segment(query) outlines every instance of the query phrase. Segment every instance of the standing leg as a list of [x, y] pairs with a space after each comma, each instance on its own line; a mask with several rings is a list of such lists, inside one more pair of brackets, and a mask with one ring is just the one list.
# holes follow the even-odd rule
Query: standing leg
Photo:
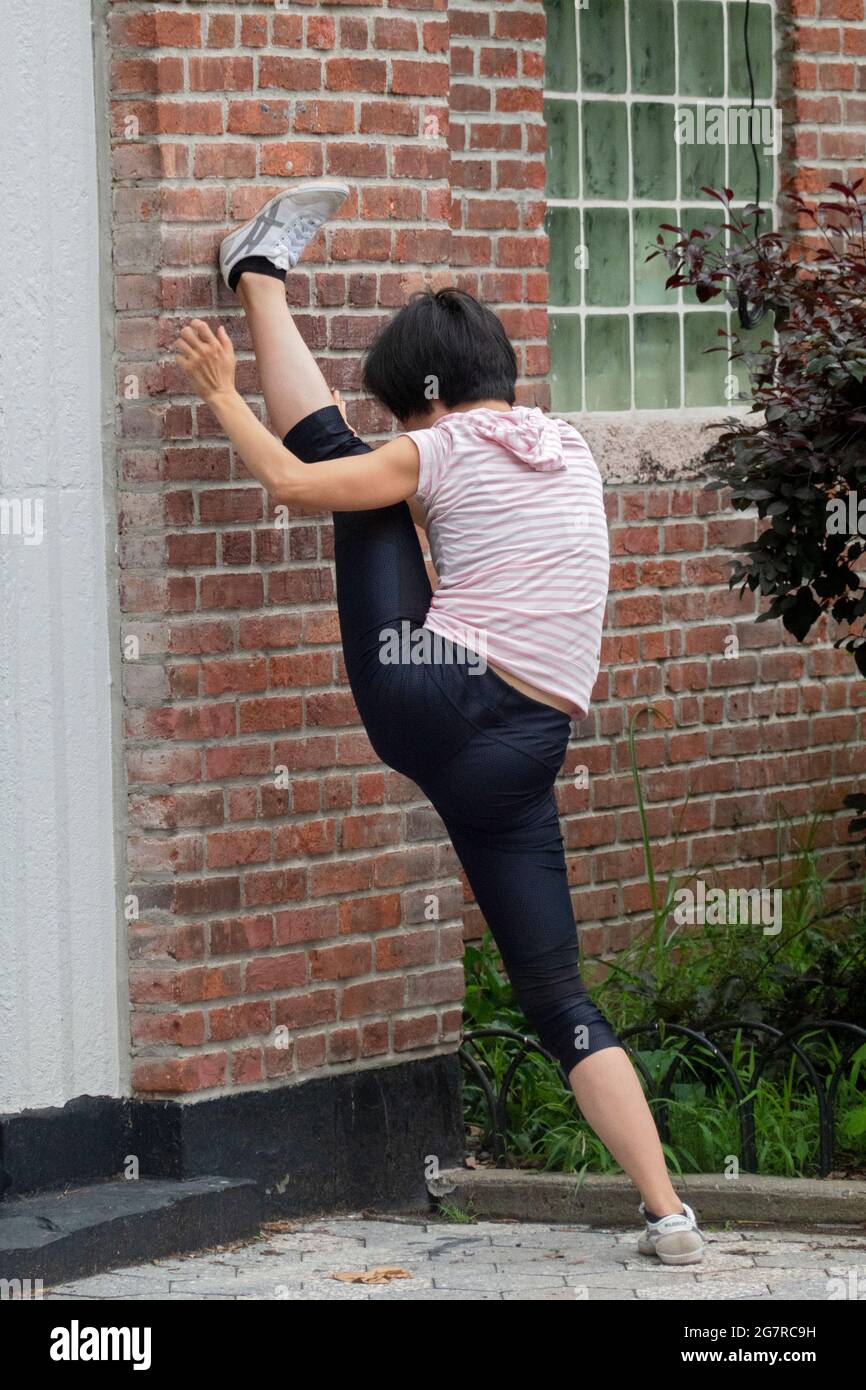
[[638, 1188], [647, 1208], [658, 1217], [679, 1212], [683, 1206], [671, 1183], [656, 1125], [646, 1100], [636, 1071], [624, 1050], [611, 1048], [590, 1055], [574, 1066], [569, 1078], [577, 1103], [585, 1119]]
[[557, 810], [548, 769], [494, 737], [482, 735], [472, 740], [440, 775], [426, 779], [423, 788], [442, 817], [522, 1007], [546, 1048], [558, 1059], [585, 1119], [635, 1184], [648, 1209], [660, 1217], [683, 1208], [671, 1184], [656, 1126], [636, 1073], [617, 1035], [589, 995], [579, 972], [579, 950]]

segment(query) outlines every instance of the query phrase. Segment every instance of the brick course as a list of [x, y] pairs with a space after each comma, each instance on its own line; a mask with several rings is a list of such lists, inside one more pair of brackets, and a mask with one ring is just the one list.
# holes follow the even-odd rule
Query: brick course
[[779, 83], [785, 135], [785, 147], [794, 186], [807, 197], [824, 192], [831, 181], [850, 181], [866, 177], [866, 25], [863, 0], [784, 0], [780, 25], [785, 34], [779, 56]]

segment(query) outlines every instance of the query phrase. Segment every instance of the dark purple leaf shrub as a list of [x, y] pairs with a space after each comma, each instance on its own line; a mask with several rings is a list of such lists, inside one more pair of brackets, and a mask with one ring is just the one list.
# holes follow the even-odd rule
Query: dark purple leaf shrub
[[[723, 432], [703, 455], [711, 474], [710, 489], [730, 488], [732, 505], [741, 512], [753, 506], [766, 524], [756, 540], [740, 545], [729, 584], [758, 592], [770, 601], [757, 621], [777, 618], [801, 642], [824, 613], [847, 630], [835, 643], [851, 652], [861, 674], [866, 674], [866, 594], [857, 565], [866, 550], [866, 202], [856, 184], [832, 183], [836, 200], [809, 206], [798, 194], [785, 195], [800, 230], [759, 231], [762, 212], [753, 204], [736, 213], [731, 190], [703, 189], [723, 205], [726, 217], [722, 227], [662, 227], [677, 238], [671, 246], [660, 233], [650, 258], [664, 253], [671, 271], [667, 287], [693, 286], [700, 303], [724, 296], [746, 326], [767, 324], [758, 350], [747, 350], [735, 332], [728, 346], [730, 360], [742, 360], [749, 374], [753, 398], [748, 415], [725, 419]], [[860, 812], [866, 811], [866, 796], [845, 799]], [[853, 823], [852, 829], [866, 829], [866, 819]]]

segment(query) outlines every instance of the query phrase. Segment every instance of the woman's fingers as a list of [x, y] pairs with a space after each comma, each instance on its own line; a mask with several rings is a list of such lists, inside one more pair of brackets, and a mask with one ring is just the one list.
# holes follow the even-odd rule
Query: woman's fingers
[[199, 319], [194, 319], [191, 324], [201, 342], [209, 346], [219, 346], [218, 340], [207, 323], [203, 320]]
[[216, 335], [204, 320], [195, 319], [181, 329], [174, 343], [177, 364], [183, 368], [196, 390], [205, 400], [215, 391], [221, 388], [225, 389], [234, 383], [235, 363], [233, 346], [223, 326], [218, 324]]
[[[195, 319], [180, 331], [179, 338], [193, 350], [198, 351], [207, 348], [218, 348], [223, 345], [207, 324], [203, 320]], [[228, 343], [228, 335], [222, 330]]]
[[178, 341], [186, 344], [188, 348], [194, 351], [200, 349], [202, 342], [191, 325], [186, 325], [180, 332]]

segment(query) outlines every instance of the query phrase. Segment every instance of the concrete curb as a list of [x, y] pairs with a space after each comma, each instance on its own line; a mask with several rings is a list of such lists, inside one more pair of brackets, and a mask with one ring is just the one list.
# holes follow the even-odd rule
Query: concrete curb
[[[581, 1181], [572, 1176], [513, 1169], [444, 1169], [435, 1184], [436, 1200], [467, 1210], [482, 1218], [504, 1218], [547, 1223], [577, 1223], [603, 1227], [635, 1224], [638, 1199], [631, 1181], [623, 1176], [586, 1175]], [[866, 1225], [866, 1181], [839, 1181], [769, 1177], [746, 1174], [730, 1181], [713, 1174], [692, 1174], [676, 1180], [677, 1190], [704, 1223], [768, 1224], [806, 1229], [821, 1224]]]

